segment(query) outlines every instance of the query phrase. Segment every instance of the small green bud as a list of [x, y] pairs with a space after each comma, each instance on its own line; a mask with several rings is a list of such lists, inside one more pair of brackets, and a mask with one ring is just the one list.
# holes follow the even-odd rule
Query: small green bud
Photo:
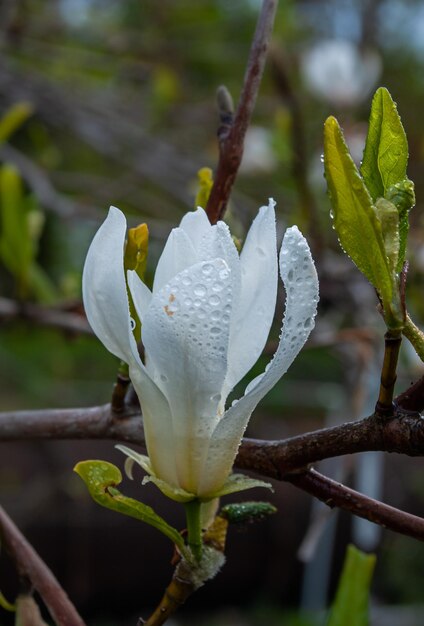
[[147, 225], [144, 223], [136, 227], [128, 230], [128, 235], [124, 258], [124, 262], [125, 270], [135, 270], [140, 278], [143, 280], [147, 264], [148, 242], [149, 233]]
[[264, 519], [268, 516], [277, 512], [276, 507], [267, 502], [258, 502], [250, 501], [252, 502], [235, 503], [224, 506], [221, 510], [219, 514], [223, 518], [228, 520], [229, 523], [238, 524], [250, 523]]

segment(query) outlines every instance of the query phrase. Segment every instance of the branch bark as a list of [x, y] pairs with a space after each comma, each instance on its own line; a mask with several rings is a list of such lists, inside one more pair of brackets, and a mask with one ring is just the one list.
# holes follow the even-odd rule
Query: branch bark
[[252, 115], [265, 64], [266, 56], [273, 27], [278, 0], [264, 0], [257, 24], [250, 53], [239, 103], [233, 122], [229, 127], [228, 132], [220, 142], [220, 154], [214, 182], [207, 205], [206, 211], [212, 224], [223, 218], [232, 187], [242, 159], [245, 135]]
[[419, 540], [424, 541], [424, 519], [410, 514], [368, 497], [327, 477], [312, 469], [302, 472], [289, 474], [285, 480], [319, 499], [332, 508], [337, 507], [345, 510], [355, 515], [392, 530]]
[[51, 571], [17, 528], [4, 509], [0, 506], [0, 534], [10, 555], [14, 562], [21, 577], [28, 579], [34, 588], [41, 596], [57, 626], [86, 626], [75, 608]]

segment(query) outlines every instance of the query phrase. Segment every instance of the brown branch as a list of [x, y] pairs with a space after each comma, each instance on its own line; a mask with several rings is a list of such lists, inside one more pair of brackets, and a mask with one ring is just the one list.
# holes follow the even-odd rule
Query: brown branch
[[273, 27], [278, 0], [264, 0], [258, 20], [248, 61], [238, 108], [235, 114], [233, 123], [229, 126], [227, 135], [220, 142], [220, 154], [214, 182], [206, 209], [209, 218], [212, 224], [223, 218], [232, 187], [242, 159], [245, 135], [251, 118], [263, 73], [267, 51]]
[[332, 508], [336, 507], [346, 510], [355, 515], [392, 530], [422, 541], [424, 540], [424, 519], [410, 514], [368, 497], [329, 478], [312, 469], [287, 475], [285, 480], [319, 499]]
[[[328, 458], [367, 451], [378, 451], [395, 452], [412, 456], [424, 456], [424, 421], [419, 414], [404, 412], [397, 408], [395, 418], [381, 419], [371, 416], [361, 420], [303, 434], [283, 440], [269, 441], [244, 438], [235, 463], [241, 469], [248, 469], [272, 478], [281, 479], [288, 473], [302, 468], [309, 464]], [[62, 440], [89, 439], [120, 440], [141, 446], [145, 445], [141, 415], [138, 407], [128, 405], [117, 415], [109, 404], [87, 408], [7, 412], [0, 413], [0, 441], [12, 441], [41, 439]]]
[[47, 307], [32, 303], [25, 303], [10, 299], [0, 297], [0, 320], [10, 321], [18, 318], [25, 319], [40, 325], [51, 327], [77, 334], [83, 334], [92, 335], [93, 333], [85, 317], [76, 313]]
[[9, 553], [15, 564], [20, 576], [29, 580], [33, 587], [41, 596], [57, 626], [84, 626], [84, 622], [51, 571], [24, 537], [1, 506], [0, 508], [0, 534]]

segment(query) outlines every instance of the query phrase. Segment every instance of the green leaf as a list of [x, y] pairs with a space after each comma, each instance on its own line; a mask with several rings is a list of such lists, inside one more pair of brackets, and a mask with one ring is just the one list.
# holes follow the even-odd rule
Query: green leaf
[[385, 197], [388, 190], [391, 186], [402, 181], [406, 178], [406, 170], [408, 159], [408, 145], [405, 132], [395, 104], [386, 88], [379, 88], [375, 93], [372, 104], [367, 138], [361, 168], [361, 174], [374, 202], [379, 197]]
[[362, 552], [352, 545], [348, 545], [347, 551], [334, 602], [332, 606], [328, 621], [326, 626], [367, 626], [369, 622], [368, 609], [370, 588], [375, 562], [375, 555], [369, 555]]
[[409, 229], [409, 212], [415, 204], [415, 200], [414, 183], [408, 179], [406, 179], [389, 187], [386, 193], [386, 199], [395, 205], [399, 214], [399, 256], [397, 268], [397, 272], [401, 272], [404, 263], [406, 251], [407, 237]]
[[330, 117], [325, 121], [324, 132], [324, 154], [325, 174], [333, 209], [334, 226], [337, 232], [341, 246], [380, 294], [385, 309], [389, 310], [393, 292], [393, 277], [391, 273], [387, 256], [380, 222], [378, 218], [370, 195], [350, 155], [340, 127], [335, 117]]
[[399, 227], [399, 213], [395, 205], [384, 198], [378, 198], [375, 204], [376, 213], [381, 225], [384, 243], [386, 254], [388, 258], [390, 269], [393, 274], [397, 274], [397, 269], [399, 257], [400, 242]]
[[11, 135], [33, 114], [33, 108], [31, 104], [27, 102], [20, 102], [10, 107], [0, 120], [0, 144], [8, 140]]
[[116, 486], [122, 482], [122, 475], [119, 469], [112, 464], [104, 461], [92, 460], [80, 462], [75, 466], [74, 471], [80, 476], [87, 486], [91, 497], [100, 505], [110, 509], [152, 525], [168, 537], [175, 544], [183, 554], [188, 552], [183, 539], [178, 530], [168, 525], [166, 521], [154, 512], [152, 508], [134, 499], [127, 497], [120, 493]]
[[33, 258], [34, 250], [31, 239], [26, 204], [24, 200], [21, 178], [18, 171], [13, 166], [5, 165], [0, 169], [0, 208], [1, 222], [0, 253], [3, 263], [19, 282], [21, 291], [25, 291], [27, 287], [29, 267]]
[[11, 612], [15, 612], [16, 610], [16, 606], [7, 601], [7, 600], [4, 595], [0, 591], [0, 607], [7, 611]]

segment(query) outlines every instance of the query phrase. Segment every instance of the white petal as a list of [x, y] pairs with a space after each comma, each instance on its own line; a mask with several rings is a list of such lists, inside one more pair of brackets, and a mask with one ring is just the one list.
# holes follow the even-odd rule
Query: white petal
[[229, 360], [226, 384], [229, 392], [252, 367], [259, 357], [263, 350], [271, 327], [274, 316], [278, 282], [278, 261], [276, 245], [276, 229], [275, 222], [274, 201], [270, 200], [268, 206], [261, 208], [249, 231], [240, 257], [241, 269], [241, 292], [238, 306], [234, 310], [230, 336]]
[[190, 492], [195, 492], [195, 484], [198, 478], [198, 465], [203, 463], [204, 450], [207, 446], [210, 433], [219, 418], [218, 413], [222, 404], [221, 391], [227, 368], [227, 355], [229, 336], [229, 319], [232, 309], [231, 272], [223, 259], [214, 259], [193, 266], [177, 275], [162, 289], [154, 295], [144, 319], [143, 330], [143, 339], [149, 371], [161, 373], [157, 383], [167, 398], [171, 409], [176, 440], [175, 444], [179, 485]]
[[153, 288], [153, 293], [157, 292], [177, 274], [198, 261], [197, 254], [190, 238], [182, 228], [174, 228], [171, 232], [166, 243], [158, 262], [155, 274]]
[[170, 409], [166, 398], [155, 383], [151, 379], [145, 370], [144, 365], [132, 363], [129, 370], [130, 377], [140, 401], [143, 417], [144, 431], [147, 449], [152, 467], [156, 475], [177, 486], [174, 431]]
[[[296, 226], [286, 230], [280, 254], [280, 271], [286, 290], [286, 309], [280, 341], [276, 353], [263, 374], [256, 379], [254, 383], [249, 386], [245, 395], [228, 409], [223, 418], [216, 427], [212, 437], [206, 463], [202, 475], [201, 487], [204, 492], [210, 489], [220, 480], [224, 481], [230, 471], [240, 443], [250, 417], [257, 404], [285, 373], [303, 346], [313, 328], [318, 299], [318, 279], [308, 245]], [[207, 482], [212, 479], [213, 483]]]
[[[129, 308], [123, 261], [126, 226], [125, 215], [118, 209], [111, 207], [107, 218], [96, 234], [88, 252], [83, 274], [83, 296], [86, 313], [93, 330], [108, 350], [129, 364], [130, 376], [140, 400], [144, 415], [144, 424], [147, 443], [155, 471], [160, 472], [165, 476], [175, 476], [175, 459], [172, 455], [167, 457], [168, 451], [173, 449], [173, 435], [171, 418], [167, 402], [160, 390], [148, 375], [138, 353], [137, 346], [131, 329]], [[164, 440], [165, 455], [157, 454], [157, 442]]]
[[182, 219], [179, 227], [186, 233], [195, 249], [199, 251], [199, 244], [207, 232], [211, 229], [211, 225], [205, 211], [200, 207], [195, 211], [188, 212]]
[[84, 306], [88, 320], [94, 332], [108, 350], [122, 360], [129, 362], [132, 357], [132, 350], [130, 345], [132, 333], [129, 331], [130, 319], [129, 307], [126, 288], [123, 259], [126, 230], [126, 220], [124, 214], [117, 208], [111, 207], [108, 216], [97, 232], [88, 251], [83, 273], [82, 285]]
[[136, 271], [131, 271], [127, 271], [127, 279], [128, 285], [135, 308], [140, 321], [143, 322], [143, 318], [150, 304], [152, 296], [152, 292], [150, 290], [140, 278]]

